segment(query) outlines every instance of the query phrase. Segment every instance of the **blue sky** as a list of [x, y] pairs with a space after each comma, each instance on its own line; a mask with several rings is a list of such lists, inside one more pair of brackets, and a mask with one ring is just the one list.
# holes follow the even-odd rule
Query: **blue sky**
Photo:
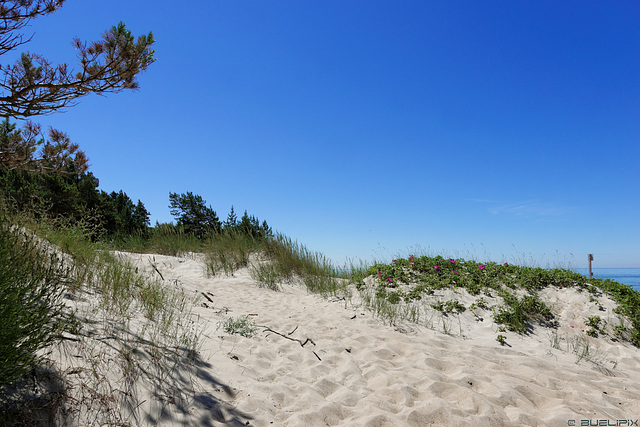
[[84, 98], [70, 110], [35, 120], [63, 130], [85, 150], [103, 191], [124, 190], [133, 200], [141, 199], [156, 221], [170, 221], [168, 192], [192, 192], [202, 195], [223, 219], [232, 206], [266, 220], [272, 227], [341, 264], [345, 259], [382, 260], [416, 251], [483, 260], [536, 263], [543, 266], [586, 267], [587, 253], [594, 253], [596, 267], [640, 267], [640, 7], [637, 1], [338, 1], [200, 1], [164, 2], [111, 0], [103, 3], [69, 0], [59, 12], [33, 22], [34, 39], [26, 48], [57, 62], [74, 62], [73, 37], [91, 41], [122, 19], [135, 35], [154, 31], [157, 61], [140, 78], [140, 91]]

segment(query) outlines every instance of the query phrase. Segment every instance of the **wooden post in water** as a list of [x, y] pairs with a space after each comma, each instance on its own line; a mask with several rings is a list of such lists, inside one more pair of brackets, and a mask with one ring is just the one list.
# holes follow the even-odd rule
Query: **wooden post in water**
[[594, 254], [590, 254], [588, 255], [589, 271], [589, 277], [590, 279], [593, 278], [592, 267], [592, 261], [594, 260], [593, 255]]

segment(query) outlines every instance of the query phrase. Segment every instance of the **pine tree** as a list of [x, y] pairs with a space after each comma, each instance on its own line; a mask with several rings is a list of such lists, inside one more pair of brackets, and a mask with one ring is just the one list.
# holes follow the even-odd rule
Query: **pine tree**
[[247, 210], [245, 210], [243, 215], [238, 226], [238, 229], [243, 233], [247, 234], [251, 234], [251, 220], [248, 214]]
[[[13, 65], [0, 66], [0, 117], [7, 118], [0, 128], [10, 138], [0, 138], [0, 169], [14, 169], [82, 173], [88, 169], [87, 158], [76, 144], [72, 144], [66, 134], [54, 129], [48, 130], [48, 140], [43, 136], [39, 125], [27, 121], [20, 132], [7, 127], [9, 117], [24, 118], [60, 111], [74, 105], [77, 99], [92, 93], [116, 93], [128, 89], [138, 89], [137, 76], [155, 61], [154, 52], [151, 48], [155, 41], [152, 33], [135, 38], [122, 22], [104, 33], [101, 40], [89, 43], [73, 40], [79, 60], [79, 68], [77, 72], [69, 68], [67, 64], [53, 64], [40, 55], [29, 52], [23, 53]], [[7, 0], [0, 2], [0, 56], [5, 54], [30, 41], [31, 37], [24, 39], [21, 31], [31, 20], [54, 12], [62, 6], [65, 0]]]
[[195, 235], [198, 238], [203, 238], [207, 233], [214, 232], [220, 232], [221, 228], [221, 224], [216, 213], [210, 206], [206, 206], [206, 203], [202, 197], [189, 192], [181, 194], [173, 193], [169, 193], [170, 203], [169, 207], [171, 213], [177, 220], [178, 225], [183, 226], [186, 233]]
[[273, 237], [273, 233], [271, 227], [269, 226], [268, 225], [266, 220], [264, 220], [260, 228], [260, 237], [268, 239], [270, 239]]
[[[40, 55], [32, 53], [23, 53], [13, 66], [4, 66], [0, 70], [0, 97], [0, 116], [23, 117], [46, 114], [63, 109], [74, 104], [75, 99], [91, 93], [111, 93], [138, 88], [137, 75], [155, 61], [154, 52], [151, 47], [154, 43], [154, 38], [152, 33], [138, 37], [137, 42], [125, 24], [121, 22], [104, 33], [102, 40], [89, 43], [83, 42], [76, 38], [72, 43], [78, 52], [80, 70], [76, 73], [65, 64], [56, 65], [52, 64]], [[9, 0], [0, 2], [0, 56], [31, 40], [24, 41], [19, 31], [33, 19], [53, 12], [61, 6], [65, 0]]]
[[145, 207], [143, 203], [139, 199], [138, 202], [134, 209], [133, 216], [133, 220], [134, 230], [139, 231], [146, 231], [150, 224], [150, 218], [149, 220], [150, 213]]
[[232, 231], [237, 227], [238, 223], [237, 217], [235, 213], [233, 205], [232, 204], [230, 211], [224, 224], [224, 227], [225, 231]]

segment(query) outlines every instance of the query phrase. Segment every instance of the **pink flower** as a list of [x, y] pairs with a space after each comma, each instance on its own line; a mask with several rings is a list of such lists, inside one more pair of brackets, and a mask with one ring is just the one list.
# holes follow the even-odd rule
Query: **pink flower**
[[438, 266], [434, 266], [434, 268], [436, 271], [440, 271], [440, 267]]
[[380, 270], [378, 273], [378, 275], [381, 275], [382, 274]]
[[574, 328], [574, 326], [572, 325], [569, 326], [572, 328]]
[[410, 255], [409, 259], [413, 259], [415, 257], [411, 256]]
[[393, 280], [389, 278], [388, 281], [388, 282], [392, 283], [393, 281]]
[[454, 270], [453, 269], [453, 273], [458, 273], [458, 271]]
[[392, 262], [396, 262], [396, 259], [393, 259]]
[[477, 267], [479, 267], [480, 270], [481, 268], [481, 270], [485, 268], [487, 266], [483, 264], [481, 264]]
[[411, 265], [415, 265], [416, 264], [412, 262], [408, 263]]
[[453, 258], [449, 259], [449, 260], [451, 263], [455, 263], [455, 259], [451, 259]]
[[504, 264], [504, 266], [508, 266], [509, 265], [506, 261]]

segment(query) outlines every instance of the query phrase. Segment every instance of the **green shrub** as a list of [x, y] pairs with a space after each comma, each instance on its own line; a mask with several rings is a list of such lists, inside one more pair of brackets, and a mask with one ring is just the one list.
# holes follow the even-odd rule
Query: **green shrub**
[[438, 311], [440, 311], [444, 314], [453, 313], [461, 313], [466, 311], [466, 307], [462, 304], [456, 300], [449, 300], [445, 302], [441, 301], [434, 302], [436, 303], [431, 303], [431, 307]]
[[61, 322], [64, 305], [61, 301], [62, 294], [65, 288], [65, 277], [67, 273], [58, 256], [50, 252], [34, 237], [9, 224], [4, 217], [0, 217], [0, 384], [10, 383], [34, 368], [38, 361], [36, 352], [50, 344], [62, 326]]
[[244, 337], [250, 338], [256, 334], [257, 330], [255, 323], [247, 317], [232, 318], [231, 317], [226, 319], [227, 320], [218, 324], [223, 328], [224, 332], [233, 335], [240, 335]]

